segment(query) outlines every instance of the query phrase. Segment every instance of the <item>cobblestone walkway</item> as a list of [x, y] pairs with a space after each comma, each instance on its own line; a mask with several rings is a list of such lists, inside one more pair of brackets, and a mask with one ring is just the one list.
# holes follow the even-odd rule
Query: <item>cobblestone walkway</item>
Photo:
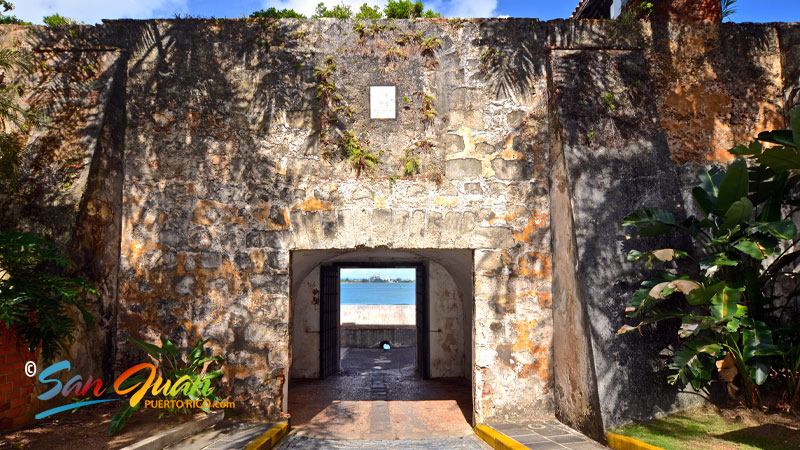
[[280, 450], [348, 450], [352, 449], [365, 450], [470, 450], [482, 450], [491, 448], [474, 436], [450, 438], [421, 439], [360, 441], [354, 440], [334, 440], [313, 438], [297, 434], [293, 434], [276, 448]]

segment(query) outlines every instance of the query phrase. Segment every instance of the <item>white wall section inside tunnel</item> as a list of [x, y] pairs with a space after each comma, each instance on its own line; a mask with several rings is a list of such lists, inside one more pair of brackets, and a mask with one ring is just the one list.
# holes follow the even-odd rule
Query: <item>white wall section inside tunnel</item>
[[291, 335], [292, 359], [289, 378], [319, 378], [319, 266], [324, 263], [362, 262], [396, 264], [402, 262], [415, 263], [428, 260], [430, 311], [430, 357], [432, 377], [462, 377], [471, 378], [472, 338], [472, 254], [470, 250], [387, 251], [383, 250], [349, 252], [333, 251], [297, 251], [292, 254], [292, 328]]

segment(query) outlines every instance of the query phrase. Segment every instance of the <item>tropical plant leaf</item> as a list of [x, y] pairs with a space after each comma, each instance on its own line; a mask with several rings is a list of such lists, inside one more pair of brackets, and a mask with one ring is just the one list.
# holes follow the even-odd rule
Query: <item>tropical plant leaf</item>
[[742, 159], [736, 159], [728, 168], [719, 186], [719, 193], [717, 197], [716, 210], [722, 214], [726, 212], [735, 201], [747, 196], [749, 189], [749, 176], [746, 161]]
[[132, 407], [128, 402], [125, 407], [113, 417], [110, 423], [109, 435], [113, 435], [123, 428], [127, 419], [131, 417], [131, 415], [140, 409], [142, 403], [141, 402]]
[[701, 380], [710, 380], [710, 375], [709, 364], [712, 368], [715, 358], [709, 362], [705, 362], [701, 359], [701, 355], [705, 354], [715, 357], [723, 347], [715, 343], [705, 343], [696, 339], [685, 342], [674, 356], [669, 368], [678, 372], [667, 379], [671, 384], [675, 384], [679, 378], [683, 384], [696, 379]]
[[742, 355], [745, 362], [756, 356], [769, 356], [778, 353], [778, 348], [774, 345], [771, 330], [764, 322], [754, 320], [752, 329], [746, 329], [742, 331], [743, 348]]
[[793, 240], [797, 233], [797, 228], [794, 222], [788, 219], [776, 222], [760, 222], [754, 223], [748, 231], [749, 235], [758, 232], [768, 234], [776, 238], [786, 240]]
[[760, 154], [763, 149], [763, 145], [756, 141], [752, 141], [749, 146], [739, 145], [729, 150], [729, 152], [735, 155], [740, 156], [752, 156]]
[[787, 170], [795, 170], [800, 169], [800, 155], [796, 149], [790, 147], [780, 146], [776, 146], [765, 150], [762, 154], [757, 156], [756, 159], [762, 164], [767, 166], [776, 171]]
[[793, 109], [790, 115], [790, 125], [792, 130], [793, 138], [793, 144], [796, 149], [800, 150], [800, 106]]
[[747, 197], [743, 197], [732, 203], [725, 214], [725, 219], [720, 228], [723, 229], [729, 229], [736, 225], [742, 224], [743, 222], [747, 221], [751, 218], [753, 210], [753, 205]]
[[653, 236], [665, 233], [672, 227], [676, 225], [674, 217], [669, 213], [658, 208], [639, 209], [623, 218], [623, 226], [630, 227], [645, 227], [637, 233], [642, 236]]
[[750, 361], [747, 367], [748, 373], [750, 377], [756, 385], [762, 385], [766, 380], [768, 376], [769, 372], [769, 365], [763, 361], [759, 360]]
[[665, 262], [671, 261], [674, 259], [678, 259], [687, 256], [687, 253], [679, 250], [667, 248], [665, 249], [654, 250], [647, 252], [640, 252], [636, 250], [632, 250], [628, 253], [627, 258], [628, 261], [636, 261], [644, 259], [646, 260], [645, 268], [650, 268], [654, 260]]
[[181, 354], [171, 341], [162, 336], [161, 337], [161, 342], [162, 344], [161, 349], [173, 357], [177, 357]]
[[158, 361], [162, 355], [168, 354], [165, 350], [158, 346], [135, 339], [131, 337], [129, 340], [133, 344], [147, 353], [156, 360]]
[[716, 253], [709, 255], [701, 261], [701, 270], [707, 270], [712, 267], [717, 266], [737, 266], [739, 263], [739, 261], [729, 258], [725, 253]]
[[722, 291], [715, 294], [711, 299], [711, 312], [713, 317], [719, 320], [728, 319], [734, 317], [737, 311], [737, 306], [742, 294], [740, 290], [731, 288], [726, 286]]
[[759, 141], [767, 142], [784, 146], [791, 146], [795, 145], [794, 143], [793, 132], [790, 130], [775, 130], [771, 131], [767, 131], [759, 133], [757, 137]]
[[765, 258], [765, 255], [761, 248], [756, 243], [751, 240], [747, 239], [741, 239], [732, 246], [738, 250], [756, 259], [761, 260]]
[[708, 216], [712, 211], [714, 207], [714, 199], [712, 199], [706, 191], [699, 186], [695, 186], [692, 190], [692, 195], [696, 205], [704, 217], [709, 217]]

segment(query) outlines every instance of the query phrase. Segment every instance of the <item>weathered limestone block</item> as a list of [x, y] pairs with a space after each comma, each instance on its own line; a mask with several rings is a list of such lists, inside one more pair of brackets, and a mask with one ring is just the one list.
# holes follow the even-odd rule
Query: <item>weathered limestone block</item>
[[448, 112], [448, 129], [458, 129], [462, 127], [466, 127], [472, 129], [484, 129], [484, 124], [481, 112], [476, 110], [464, 111], [455, 110]]
[[508, 160], [503, 158], [495, 158], [491, 160], [491, 165], [497, 177], [504, 180], [508, 180], [521, 181], [530, 179], [532, 174], [530, 164], [527, 160], [521, 159]]
[[508, 227], [477, 227], [474, 231], [471, 239], [470, 246], [476, 248], [508, 248], [513, 246], [515, 242], [514, 241], [513, 232]]
[[480, 160], [472, 158], [465, 158], [461, 159], [451, 159], [446, 161], [445, 174], [447, 178], [452, 179], [475, 178], [480, 177], [482, 170], [482, 165]]

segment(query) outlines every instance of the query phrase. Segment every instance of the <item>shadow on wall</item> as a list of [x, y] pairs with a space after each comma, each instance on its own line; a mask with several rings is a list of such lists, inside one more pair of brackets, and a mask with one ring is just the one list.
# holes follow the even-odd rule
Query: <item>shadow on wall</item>
[[101, 41], [118, 42], [131, 50], [128, 71], [128, 97], [138, 99], [128, 104], [123, 231], [123, 247], [117, 367], [121, 369], [146, 358], [127, 343], [128, 336], [152, 340], [161, 333], [183, 348], [200, 338], [210, 339], [216, 351], [226, 358], [224, 395], [231, 394], [233, 400], [261, 398], [251, 404], [252, 409], [277, 418], [281, 405], [282, 387], [288, 365], [288, 343], [280, 340], [288, 333], [288, 258], [282, 252], [289, 237], [286, 209], [292, 202], [293, 188], [275, 158], [263, 154], [264, 141], [282, 132], [285, 119], [279, 112], [312, 109], [315, 103], [313, 67], [304, 65], [312, 57], [298, 49], [297, 40], [288, 38], [300, 24], [293, 20], [278, 26], [274, 21], [222, 22], [209, 26], [208, 21], [184, 20], [177, 21], [111, 22], [102, 27]]
[[[650, 417], [654, 412], [669, 410], [677, 400], [677, 390], [665, 383], [668, 372], [663, 348], [678, 343], [677, 335], [669, 324], [661, 324], [645, 337], [629, 335], [618, 337], [615, 332], [623, 324], [625, 304], [643, 278], [641, 270], [624, 261], [629, 249], [656, 243], [627, 238], [621, 226], [622, 218], [629, 212], [644, 206], [661, 206], [674, 210], [680, 202], [676, 173], [669, 157], [667, 143], [658, 123], [654, 106], [646, 94], [653, 90], [644, 60], [639, 52], [565, 50], [553, 54], [553, 75], [557, 97], [559, 128], [562, 132], [573, 209], [575, 233], [579, 254], [576, 272], [587, 309], [593, 347], [593, 354], [603, 422], [608, 427], [631, 419]], [[671, 246], [685, 249], [689, 242], [671, 242]]]

